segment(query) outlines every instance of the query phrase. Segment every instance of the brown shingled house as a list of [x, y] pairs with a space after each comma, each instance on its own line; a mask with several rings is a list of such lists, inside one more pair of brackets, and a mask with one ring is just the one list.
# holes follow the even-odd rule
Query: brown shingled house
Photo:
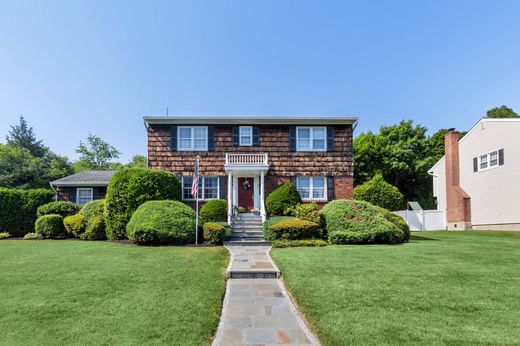
[[293, 182], [297, 187], [303, 200], [321, 204], [332, 199], [352, 198], [353, 188], [353, 132], [358, 118], [339, 116], [146, 116], [144, 119], [148, 134], [148, 164], [150, 168], [166, 170], [176, 174], [181, 180], [183, 188], [183, 200], [192, 202], [191, 189], [195, 157], [200, 156], [200, 166], [199, 199], [203, 201], [214, 199], [224, 199], [228, 201], [228, 214], [231, 219], [233, 207], [238, 206], [248, 209], [258, 208], [265, 220], [265, 196], [283, 182]]
[[111, 178], [116, 172], [112, 170], [89, 170], [67, 176], [54, 181], [50, 182], [50, 186], [56, 194], [56, 200], [61, 201], [70, 201], [82, 205], [93, 200], [101, 199], [105, 198], [107, 187]]

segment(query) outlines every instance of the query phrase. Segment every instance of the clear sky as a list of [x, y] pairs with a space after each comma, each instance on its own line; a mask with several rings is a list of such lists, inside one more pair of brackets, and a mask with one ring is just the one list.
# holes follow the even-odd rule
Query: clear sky
[[357, 133], [410, 118], [434, 131], [445, 126], [468, 130], [490, 107], [505, 104], [520, 112], [520, 1], [453, 1], [291, 1], [287, 0], [261, 1], [59, 1], [0, 1], [0, 141], [22, 113], [41, 139], [57, 153], [76, 159], [75, 146], [92, 131], [121, 150], [123, 163], [134, 154], [146, 154], [146, 134], [141, 116], [164, 114], [167, 105], [171, 114], [340, 114], [360, 117]]

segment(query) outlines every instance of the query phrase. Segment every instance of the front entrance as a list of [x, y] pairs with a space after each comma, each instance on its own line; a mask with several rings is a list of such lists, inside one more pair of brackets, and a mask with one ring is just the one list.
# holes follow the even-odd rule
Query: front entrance
[[243, 207], [247, 210], [250, 210], [254, 208], [254, 178], [250, 177], [244, 178], [238, 178], [238, 203], [239, 207]]

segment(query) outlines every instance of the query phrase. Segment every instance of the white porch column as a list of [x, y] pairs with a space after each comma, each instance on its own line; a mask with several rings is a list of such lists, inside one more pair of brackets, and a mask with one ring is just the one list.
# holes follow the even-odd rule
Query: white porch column
[[262, 171], [261, 173], [260, 180], [260, 206], [261, 212], [262, 220], [264, 223], [266, 219], [265, 204], [264, 197], [265, 193], [264, 182], [264, 178], [265, 172]]
[[228, 183], [227, 190], [228, 210], [228, 216], [227, 221], [230, 226], [231, 224], [232, 217], [233, 211], [233, 201], [232, 184], [233, 180], [232, 173], [230, 170], [228, 173]]

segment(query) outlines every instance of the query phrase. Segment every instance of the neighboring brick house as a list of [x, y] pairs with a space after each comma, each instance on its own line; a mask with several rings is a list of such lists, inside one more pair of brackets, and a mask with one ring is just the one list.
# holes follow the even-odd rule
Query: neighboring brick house
[[170, 171], [181, 179], [183, 188], [183, 200], [192, 203], [191, 189], [195, 158], [200, 155], [200, 200], [224, 199], [228, 201], [228, 213], [230, 218], [234, 206], [259, 209], [265, 219], [265, 196], [282, 183], [293, 182], [297, 187], [303, 199], [321, 204], [333, 199], [350, 199], [353, 193], [353, 130], [357, 122], [357, 118], [338, 116], [148, 116], [144, 118], [148, 134], [148, 164], [150, 168]]
[[51, 188], [56, 192], [56, 200], [61, 201], [70, 201], [82, 205], [93, 200], [105, 198], [107, 187], [111, 178], [116, 172], [112, 170], [92, 170], [88, 171], [85, 171], [75, 174], [50, 182]]
[[447, 229], [452, 230], [479, 229], [484, 230], [520, 230], [520, 186], [517, 182], [520, 175], [520, 119], [502, 119], [482, 118], [460, 141], [458, 133], [451, 129], [445, 136], [445, 155], [428, 171], [433, 177], [433, 194], [437, 199], [437, 209], [446, 211]]

